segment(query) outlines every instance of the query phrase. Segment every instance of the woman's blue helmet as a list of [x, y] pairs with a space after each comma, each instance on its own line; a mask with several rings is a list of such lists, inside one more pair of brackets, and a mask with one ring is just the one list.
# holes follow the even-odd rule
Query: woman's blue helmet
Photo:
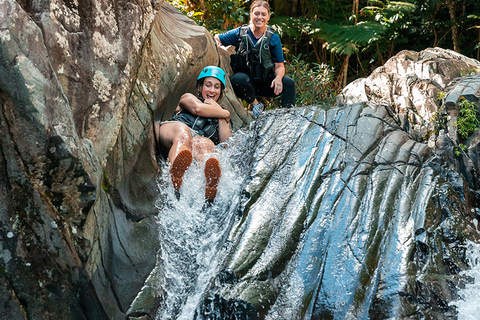
[[220, 68], [216, 66], [206, 66], [200, 73], [197, 79], [197, 86], [201, 79], [203, 79], [207, 77], [212, 77], [218, 79], [222, 84], [222, 89], [225, 89], [226, 83], [226, 75], [224, 71]]

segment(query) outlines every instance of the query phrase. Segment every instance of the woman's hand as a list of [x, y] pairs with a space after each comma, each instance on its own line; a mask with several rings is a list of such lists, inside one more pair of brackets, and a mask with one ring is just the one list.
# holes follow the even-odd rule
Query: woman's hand
[[224, 109], [215, 101], [211, 99], [205, 99], [204, 103], [219, 109], [220, 113], [220, 115], [216, 117], [219, 119], [223, 119], [227, 121], [228, 124], [230, 121], [230, 112]]
[[201, 102], [197, 97], [190, 93], [186, 93], [180, 98], [179, 105], [182, 109], [189, 111], [192, 115], [208, 118], [230, 119], [230, 113], [226, 110], [221, 107], [217, 102], [211, 99], [206, 99], [205, 102]]
[[271, 88], [275, 89], [274, 90], [275, 95], [279, 95], [283, 90], [283, 84], [282, 80], [284, 75], [285, 75], [285, 68], [284, 63], [279, 63], [275, 62], [275, 77], [271, 84]]
[[215, 40], [217, 46], [220, 47], [222, 46], [222, 44], [218, 34], [214, 36], [214, 40]]
[[278, 95], [283, 91], [283, 87], [282, 78], [280, 77], [275, 77], [271, 84], [271, 88], [275, 89], [274, 90], [274, 94], [276, 95]]
[[223, 109], [215, 100], [211, 99], [208, 99], [208, 98], [204, 100], [204, 103], [218, 108]]
[[220, 142], [224, 142], [225, 141], [231, 136], [231, 131], [228, 122], [224, 119], [220, 119], [218, 120], [219, 126], [219, 136]]

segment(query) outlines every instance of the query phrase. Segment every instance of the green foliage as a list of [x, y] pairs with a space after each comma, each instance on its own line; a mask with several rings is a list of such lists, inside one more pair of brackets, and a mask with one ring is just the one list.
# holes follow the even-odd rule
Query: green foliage
[[467, 148], [464, 144], [460, 144], [457, 146], [455, 146], [454, 151], [456, 156], [459, 157], [460, 157], [461, 153], [467, 149]]
[[459, 110], [459, 114], [456, 123], [458, 133], [462, 139], [466, 140], [472, 133], [476, 131], [479, 125], [479, 121], [477, 117], [477, 108], [476, 104], [465, 99], [463, 99], [459, 104], [460, 109]]
[[318, 39], [325, 40], [328, 44], [328, 50], [339, 54], [350, 55], [358, 50], [360, 46], [368, 44], [375, 37], [385, 32], [385, 26], [377, 22], [361, 22], [356, 25], [342, 24], [332, 24], [321, 21], [313, 21], [303, 18], [281, 17], [271, 19], [270, 23], [275, 29], [280, 36], [288, 36], [298, 38], [304, 35], [311, 41]]
[[286, 73], [294, 79], [296, 83], [296, 104], [300, 106], [322, 104], [330, 104], [334, 102], [336, 95], [335, 91], [332, 89], [334, 73], [333, 69], [326, 64], [308, 63], [301, 59], [301, 53], [297, 56], [293, 56], [290, 62], [286, 64]]
[[203, 20], [203, 24], [207, 29], [216, 31], [238, 26], [249, 22], [249, 11], [244, 8], [246, 2], [240, 0], [234, 1], [230, 0], [226, 1], [218, 1], [206, 0], [204, 1], [207, 11], [212, 18]]
[[446, 96], [446, 92], [440, 91], [438, 92], [437, 93], [437, 98], [439, 105], [441, 105], [443, 101], [443, 100]]
[[323, 29], [313, 33], [313, 35], [317, 35], [321, 38], [327, 41], [329, 50], [336, 53], [346, 55], [350, 55], [357, 51], [360, 46], [366, 45], [386, 32], [386, 27], [380, 23], [376, 22], [360, 22], [355, 25], [336, 25], [324, 24]]
[[284, 36], [295, 38], [300, 38], [304, 34], [309, 34], [314, 26], [312, 25], [315, 23], [305, 18], [283, 17], [274, 17], [270, 19], [269, 25], [273, 27], [280, 37], [286, 37]]
[[411, 22], [411, 16], [416, 8], [416, 4], [408, 2], [371, 0], [367, 2], [370, 5], [361, 9], [361, 15], [363, 20], [370, 21], [374, 21], [382, 25], [384, 29], [382, 33], [378, 33], [371, 38], [367, 47], [363, 49], [366, 52], [373, 50], [372, 58], [370, 62], [372, 62], [379, 58], [380, 58], [382, 64], [385, 59], [384, 54], [388, 58], [396, 43], [407, 42], [406, 38], [402, 35], [401, 31], [410, 29]]
[[181, 12], [187, 16], [193, 19], [197, 22], [198, 22], [198, 18], [197, 20], [196, 17], [203, 14], [202, 12], [196, 11], [189, 7], [187, 3], [189, 1], [185, 0], [167, 0], [167, 2], [171, 4]]
[[443, 106], [441, 106], [432, 118], [432, 121], [435, 127], [435, 131], [437, 132], [442, 129], [446, 127], [447, 121], [447, 115]]
[[460, 149], [456, 146], [455, 145], [454, 152], [456, 157], [460, 157], [461, 153]]
[[463, 76], [472, 75], [480, 72], [480, 69], [474, 68], [469, 68], [467, 71], [461, 70], [461, 76]]
[[247, 1], [239, 0], [229, 0], [223, 1], [205, 0], [200, 3], [204, 6], [200, 7], [191, 6], [192, 2], [185, 0], [166, 0], [182, 12], [207, 29], [212, 32], [217, 32], [220, 30], [224, 30], [247, 23], [249, 19], [249, 10], [246, 9]]

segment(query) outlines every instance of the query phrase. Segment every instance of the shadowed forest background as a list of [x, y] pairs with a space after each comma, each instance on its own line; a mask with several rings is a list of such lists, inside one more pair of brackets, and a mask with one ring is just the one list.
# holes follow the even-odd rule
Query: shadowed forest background
[[[453, 50], [467, 56], [478, 60], [480, 56], [480, 0], [412, 0], [404, 1], [354, 0], [270, 0], [272, 13], [269, 23], [277, 32], [281, 38], [286, 60], [287, 73], [296, 80], [298, 93], [297, 104], [307, 105], [321, 101], [333, 101], [337, 92], [348, 83], [359, 77], [366, 77], [376, 68], [382, 65], [390, 58], [405, 49], [419, 51], [429, 47], [440, 47]], [[237, 27], [248, 22], [251, 1], [237, 0], [220, 1], [210, 0], [167, 0], [213, 34]]]

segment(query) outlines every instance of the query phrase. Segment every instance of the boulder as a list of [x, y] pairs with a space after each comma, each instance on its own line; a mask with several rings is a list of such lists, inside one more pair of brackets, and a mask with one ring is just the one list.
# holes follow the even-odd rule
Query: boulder
[[[479, 182], [478, 162], [479, 156], [477, 148], [478, 144], [478, 131], [464, 142], [457, 134], [457, 123], [459, 104], [462, 99], [472, 102], [478, 102], [480, 95], [480, 62], [457, 53], [453, 51], [440, 48], [429, 48], [417, 53], [406, 50], [399, 53], [387, 61], [384, 66], [377, 68], [370, 76], [356, 80], [345, 87], [337, 100], [337, 107], [354, 102], [369, 102], [384, 106], [397, 124], [415, 140], [428, 143], [430, 147], [438, 150], [447, 158], [452, 165], [456, 163], [456, 170], [462, 173], [470, 187], [474, 188]], [[456, 161], [454, 153], [460, 153], [460, 161]]]
[[[366, 78], [359, 79], [346, 86], [338, 97], [337, 104], [342, 105], [352, 102], [370, 101], [377, 104], [386, 106], [399, 125], [408, 132], [417, 136], [416, 138], [426, 140], [428, 132], [434, 131], [435, 116], [440, 112], [442, 100], [441, 95], [446, 93], [451, 82], [455, 79], [467, 74], [473, 70], [480, 69], [480, 62], [452, 51], [439, 48], [429, 48], [419, 52], [404, 50], [387, 61], [385, 65], [376, 69]], [[459, 98], [457, 93], [455, 105]]]
[[[449, 305], [462, 281], [458, 271], [469, 268], [463, 252], [467, 240], [478, 241], [476, 223], [478, 208], [478, 132], [463, 142], [455, 135], [454, 124], [460, 97], [478, 101], [478, 76], [460, 77], [480, 64], [476, 61], [447, 50], [433, 48], [418, 53], [404, 50], [366, 78], [346, 87], [337, 107], [327, 111], [314, 107], [267, 111], [246, 130], [239, 130], [231, 142], [232, 149], [245, 138], [249, 144], [229, 158], [243, 172], [234, 176], [242, 189], [227, 199], [215, 217], [222, 232], [212, 248], [227, 248], [218, 264], [231, 279], [217, 282], [209, 279], [197, 315], [199, 319], [213, 313], [220, 317], [226, 314], [247, 318], [404, 318], [420, 316], [439, 319], [453, 317], [456, 311]], [[106, 0], [60, 1], [4, 0], [0, 2], [0, 249], [2, 319], [153, 319], [167, 292], [159, 280], [164, 274], [158, 258], [160, 243], [157, 215], [169, 193], [159, 189], [157, 178], [163, 177], [161, 156], [155, 147], [153, 123], [170, 118], [181, 94], [187, 91], [194, 93], [197, 73], [206, 65], [220, 65], [229, 72], [228, 53], [217, 48], [211, 35], [164, 1], [131, 2]], [[232, 114], [233, 129], [244, 128], [251, 120], [228, 83], [223, 104]], [[437, 126], [435, 119], [440, 112], [446, 116], [445, 126]], [[452, 150], [462, 142], [468, 147], [457, 157]], [[436, 92], [446, 92], [441, 105]], [[187, 261], [196, 261], [196, 251]]]
[[[5, 0], [0, 2], [0, 169], [0, 199], [2, 288], [0, 300], [8, 308], [1, 313], [9, 319], [124, 319], [127, 310], [155, 265], [158, 242], [155, 201], [158, 194], [156, 179], [159, 170], [153, 132], [153, 122], [170, 118], [181, 94], [188, 91], [195, 92], [196, 76], [205, 65], [228, 66], [227, 55], [219, 52], [211, 35], [164, 1], [131, 2], [106, 0], [78, 1], [23, 1]], [[243, 126], [251, 120], [228, 83], [224, 105], [232, 114], [233, 129]]]

